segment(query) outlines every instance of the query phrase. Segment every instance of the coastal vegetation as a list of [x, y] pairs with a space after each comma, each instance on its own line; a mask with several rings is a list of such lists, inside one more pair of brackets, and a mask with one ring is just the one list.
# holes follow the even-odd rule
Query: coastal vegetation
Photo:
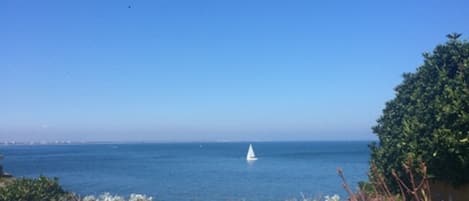
[[104, 193], [98, 196], [91, 195], [83, 197], [78, 196], [74, 193], [66, 191], [59, 183], [57, 178], [48, 178], [44, 176], [41, 176], [37, 178], [23, 178], [3, 180], [5, 186], [0, 187], [0, 201], [152, 201], [153, 198], [145, 195], [137, 194], [131, 194], [127, 200], [125, 197], [109, 194], [111, 193]]
[[[393, 173], [407, 185], [411, 185], [411, 179], [406, 176], [408, 171], [403, 165], [410, 157], [412, 160], [412, 167], [417, 167], [424, 162], [427, 168], [428, 175], [431, 179], [450, 183], [457, 186], [469, 182], [469, 118], [469, 42], [458, 38], [462, 35], [454, 33], [447, 35], [448, 41], [444, 44], [436, 46], [432, 53], [423, 53], [424, 63], [413, 73], [405, 73], [403, 82], [395, 88], [396, 94], [395, 98], [387, 102], [382, 115], [377, 121], [377, 125], [373, 127], [373, 132], [379, 137], [379, 143], [371, 144], [371, 163], [378, 173], [382, 174], [385, 178], [394, 178]], [[387, 179], [386, 184], [394, 194], [403, 190], [399, 188], [399, 181]]]
[[[350, 201], [391, 201], [410, 200], [414, 201], [441, 200], [466, 200], [468, 196], [464, 189], [456, 189], [469, 183], [469, 128], [469, 43], [458, 38], [462, 35], [454, 33], [447, 35], [448, 40], [445, 44], [439, 45], [430, 53], [423, 54], [424, 62], [415, 73], [405, 73], [403, 82], [395, 88], [396, 97], [387, 103], [382, 115], [373, 128], [374, 133], [378, 136], [380, 142], [371, 144], [371, 157], [369, 175], [369, 181], [361, 183], [359, 192], [353, 192], [348, 185], [342, 170], [337, 171], [343, 180], [343, 185], [350, 197]], [[447, 189], [432, 189], [431, 186], [441, 182], [450, 184], [450, 194]]]
[[15, 179], [9, 180], [5, 186], [0, 189], [0, 201], [64, 201], [73, 201], [77, 200], [75, 195], [71, 193], [64, 190], [59, 184], [56, 178], [52, 179], [42, 176], [38, 178], [33, 179], [27, 178]]
[[[406, 177], [398, 176], [394, 170], [392, 173], [393, 178], [386, 178], [380, 173], [375, 165], [371, 164], [370, 177], [370, 181], [360, 183], [360, 190], [357, 192], [353, 192], [346, 180], [342, 169], [338, 169], [338, 173], [343, 182], [342, 185], [349, 195], [349, 201], [404, 201], [408, 200], [415, 201], [428, 201], [432, 200], [430, 187], [425, 163], [421, 163], [419, 167], [413, 167], [413, 160], [409, 158], [409, 160], [402, 165], [406, 172]], [[394, 180], [397, 184], [399, 189], [398, 193], [394, 193], [388, 185], [388, 180]], [[406, 179], [410, 184], [405, 183]]]

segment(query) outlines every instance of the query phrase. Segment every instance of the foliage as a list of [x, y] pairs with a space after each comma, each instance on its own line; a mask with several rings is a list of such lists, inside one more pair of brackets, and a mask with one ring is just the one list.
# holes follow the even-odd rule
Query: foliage
[[40, 178], [35, 179], [23, 178], [10, 180], [6, 186], [0, 188], [0, 201], [128, 201], [152, 201], [153, 198], [145, 195], [137, 194], [131, 194], [129, 199], [119, 196], [108, 193], [104, 193], [101, 195], [96, 197], [94, 196], [87, 196], [82, 199], [75, 195], [64, 190], [59, 184], [56, 178], [52, 179], [42, 176], [38, 177]]
[[[372, 164], [372, 167], [370, 173], [371, 182], [361, 183], [359, 191], [355, 193], [350, 188], [341, 169], [338, 169], [338, 173], [342, 180], [344, 188], [350, 196], [348, 200], [353, 201], [404, 201], [408, 200], [417, 201], [431, 201], [431, 193], [427, 175], [427, 168], [425, 163], [420, 163], [419, 168], [415, 168], [411, 165], [415, 162], [409, 158], [403, 166], [404, 169], [407, 175], [404, 177], [400, 177], [393, 171], [393, 178], [398, 184], [399, 189], [398, 194], [391, 192], [386, 178], [377, 170], [376, 166]], [[406, 184], [403, 180], [408, 179], [410, 184]]]
[[0, 188], [0, 201], [63, 201], [74, 201], [78, 199], [72, 194], [67, 192], [61, 187], [56, 179], [50, 179], [41, 175], [38, 179], [25, 179], [27, 178], [16, 179], [4, 187]]
[[[448, 34], [449, 39], [445, 44], [439, 45], [430, 53], [423, 54], [424, 62], [415, 73], [407, 73], [403, 75], [404, 81], [395, 88], [396, 94], [395, 98], [387, 102], [382, 115], [377, 121], [377, 125], [373, 127], [373, 132], [379, 137], [379, 143], [370, 144], [372, 154], [371, 159], [379, 172], [383, 174], [385, 178], [393, 178], [393, 169], [398, 177], [405, 178], [406, 172], [402, 165], [408, 157], [414, 158], [416, 162], [425, 161], [428, 167], [428, 173], [437, 179], [447, 181], [456, 184], [469, 183], [469, 142], [469, 42], [458, 39], [461, 34]], [[398, 182], [394, 180], [386, 180], [392, 192], [398, 192]], [[406, 179], [404, 183], [409, 184], [410, 180]]]

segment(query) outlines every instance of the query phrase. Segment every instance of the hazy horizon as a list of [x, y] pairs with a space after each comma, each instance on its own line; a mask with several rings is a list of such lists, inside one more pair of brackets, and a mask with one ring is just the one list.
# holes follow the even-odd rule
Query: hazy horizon
[[6, 1], [0, 2], [0, 24], [3, 28], [0, 34], [0, 113], [0, 141], [53, 141], [58, 140], [87, 141], [228, 141], [372, 140], [376, 139], [371, 130], [386, 102], [394, 96], [393, 88], [400, 83], [403, 72], [413, 72], [423, 62], [422, 53], [430, 51], [438, 44], [446, 41], [445, 35], [452, 32], [463, 33], [462, 38], [469, 39], [469, 1], [386, 2], [366, 1], [343, 2], [337, 1], [318, 2], [302, 1], [47, 1]]
[[136, 140], [112, 141], [112, 140], [107, 141], [103, 140], [91, 141], [70, 141], [66, 140], [62, 141], [58, 140], [44, 141], [8, 141], [0, 142], [0, 146], [19, 145], [63, 145], [94, 144], [186, 144], [184, 143], [193, 144], [210, 144], [214, 143], [218, 144], [229, 143], [240, 143], [251, 144], [255, 145], [257, 143], [286, 143], [319, 142], [335, 142], [339, 143], [368, 142], [377, 142], [377, 140], [368, 140], [352, 139], [350, 140], [232, 140], [234, 141], [226, 140], [222, 140], [202, 141], [198, 140], [190, 141], [186, 140], [176, 141], [152, 140], [144, 140], [140, 141]]

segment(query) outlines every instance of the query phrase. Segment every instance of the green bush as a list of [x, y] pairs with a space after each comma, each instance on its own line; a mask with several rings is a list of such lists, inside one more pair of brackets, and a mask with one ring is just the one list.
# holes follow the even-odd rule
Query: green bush
[[0, 201], [70, 201], [77, 200], [74, 195], [65, 191], [59, 184], [56, 178], [52, 179], [42, 176], [38, 177], [40, 178], [35, 179], [31, 179], [23, 178], [14, 180], [10, 183], [0, 189]]
[[[391, 178], [393, 168], [401, 178], [406, 174], [401, 165], [409, 158], [415, 159], [416, 163], [423, 161], [428, 165], [428, 174], [439, 180], [449, 181], [454, 184], [469, 183], [469, 42], [458, 39], [461, 34], [450, 34], [446, 43], [438, 46], [430, 53], [423, 54], [424, 62], [415, 73], [407, 73], [403, 75], [404, 79], [402, 83], [395, 88], [396, 94], [395, 98], [387, 102], [382, 115], [377, 121], [377, 125], [373, 127], [373, 132], [379, 137], [379, 143], [370, 144], [372, 154], [371, 161], [386, 178]], [[397, 185], [394, 180], [389, 179], [388, 185], [397, 193]]]

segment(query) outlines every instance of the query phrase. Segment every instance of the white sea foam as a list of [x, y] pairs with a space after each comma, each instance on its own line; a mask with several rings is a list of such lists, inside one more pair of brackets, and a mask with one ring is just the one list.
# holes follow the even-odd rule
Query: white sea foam
[[[107, 192], [97, 196], [93, 195], [88, 195], [81, 199], [81, 201], [153, 201], [153, 197], [141, 194], [131, 194], [127, 199], [124, 197], [116, 195], [112, 195], [112, 194]], [[327, 195], [326, 196], [313, 198], [314, 197], [308, 197], [301, 193], [301, 198], [296, 198], [285, 200], [288, 201], [340, 201], [340, 196], [336, 194], [331, 196]]]
[[150, 196], [148, 196], [140, 194], [131, 194], [129, 198], [127, 199], [121, 196], [111, 194], [107, 192], [98, 196], [90, 195], [86, 196], [81, 200], [84, 201], [153, 201], [153, 198]]
[[340, 196], [336, 194], [335, 194], [331, 196], [327, 195], [321, 198], [322, 197], [311, 197], [305, 196], [302, 192], [301, 194], [301, 198], [296, 198], [285, 200], [288, 201], [340, 201]]

